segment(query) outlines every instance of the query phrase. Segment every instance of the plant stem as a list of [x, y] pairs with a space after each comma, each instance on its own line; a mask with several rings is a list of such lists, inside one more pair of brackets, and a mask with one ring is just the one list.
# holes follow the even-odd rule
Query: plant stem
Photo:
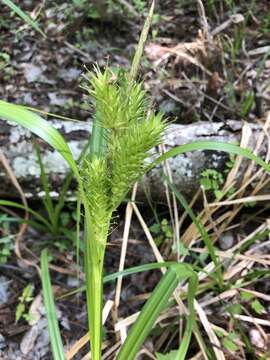
[[87, 292], [88, 304], [91, 300], [91, 311], [89, 311], [89, 325], [91, 324], [90, 330], [91, 346], [91, 352], [93, 360], [100, 360], [101, 358], [102, 331], [102, 319], [103, 297], [103, 277], [102, 275], [103, 271], [102, 266], [98, 264], [94, 264], [92, 268], [90, 281], [89, 282], [90, 284], [88, 294]]
[[85, 226], [85, 264], [86, 286], [88, 321], [90, 334], [91, 354], [93, 360], [101, 360], [102, 330], [102, 320], [103, 298], [103, 264], [108, 231], [109, 229], [110, 218], [109, 216], [106, 235], [98, 236], [92, 232], [91, 222], [86, 221]]

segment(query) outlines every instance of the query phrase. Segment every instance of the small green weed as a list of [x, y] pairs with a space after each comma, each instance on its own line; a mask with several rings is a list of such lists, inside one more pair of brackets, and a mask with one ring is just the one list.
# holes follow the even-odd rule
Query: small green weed
[[241, 299], [245, 304], [250, 306], [253, 311], [258, 315], [262, 315], [266, 311], [263, 305], [262, 304], [254, 294], [245, 291], [241, 291]]
[[224, 186], [225, 180], [224, 176], [225, 174], [226, 174], [231, 170], [235, 163], [235, 156], [232, 154], [230, 154], [228, 159], [225, 164], [224, 174], [224, 175], [223, 175], [220, 171], [213, 169], [207, 169], [202, 172], [201, 175], [200, 181], [200, 185], [204, 187], [205, 191], [209, 191], [214, 193], [216, 200], [218, 201], [224, 197], [225, 195], [229, 196], [233, 194], [235, 192], [235, 188], [231, 187], [226, 193], [222, 190], [223, 184]]
[[0, 264], [6, 264], [8, 260], [12, 253], [14, 246], [14, 235], [10, 235], [10, 229], [9, 222], [11, 219], [7, 216], [3, 214], [3, 215], [0, 216], [0, 223], [2, 226], [2, 235], [3, 235], [0, 239]]
[[132, 1], [135, 8], [139, 13], [144, 14], [145, 14], [145, 13], [147, 9], [147, 5], [145, 0], [134, 0]]
[[209, 190], [213, 191], [216, 198], [218, 200], [222, 198], [224, 194], [221, 190], [221, 188], [224, 182], [224, 178], [222, 174], [218, 171], [213, 169], [207, 169], [202, 172], [200, 182], [201, 186], [203, 186], [206, 191], [210, 191]]
[[155, 235], [155, 241], [157, 246], [159, 246], [162, 242], [167, 240], [172, 241], [173, 237], [173, 231], [171, 226], [166, 218], [163, 218], [160, 223], [155, 223], [149, 227], [150, 231]]
[[233, 353], [237, 352], [239, 350], [239, 346], [237, 345], [236, 340], [239, 340], [239, 336], [238, 334], [234, 332], [230, 332], [230, 333], [223, 337], [222, 342], [223, 345], [225, 349], [226, 349]]
[[32, 284], [28, 284], [23, 290], [22, 294], [19, 298], [19, 303], [16, 308], [16, 322], [23, 318], [24, 320], [28, 322], [32, 320], [33, 318], [33, 316], [27, 310], [27, 308], [32, 301], [33, 299], [34, 286]]
[[0, 238], [0, 264], [5, 264], [10, 256], [14, 247], [13, 244], [13, 237], [14, 236], [11, 235], [7, 236]]

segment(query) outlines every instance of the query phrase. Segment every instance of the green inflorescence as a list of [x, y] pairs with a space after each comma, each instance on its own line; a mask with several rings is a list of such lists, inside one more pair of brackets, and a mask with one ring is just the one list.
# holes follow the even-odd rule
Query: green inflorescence
[[152, 111], [148, 111], [148, 103], [141, 83], [134, 82], [130, 83], [125, 74], [121, 74], [117, 77], [107, 69], [103, 72], [97, 67], [94, 72], [90, 72], [87, 77], [91, 85], [85, 87], [95, 101], [95, 119], [99, 122], [99, 126], [104, 130], [105, 148], [102, 157], [93, 156], [91, 160], [86, 160], [81, 170], [85, 189], [89, 196], [89, 204], [90, 210], [99, 224], [104, 224], [104, 219], [116, 209], [132, 186], [142, 175], [146, 168], [146, 161], [152, 148], [160, 144], [166, 125], [161, 113], [156, 114]]

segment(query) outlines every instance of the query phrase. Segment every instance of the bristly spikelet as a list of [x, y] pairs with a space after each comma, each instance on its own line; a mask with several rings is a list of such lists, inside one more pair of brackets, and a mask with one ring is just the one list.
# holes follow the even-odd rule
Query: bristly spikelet
[[140, 121], [145, 115], [146, 104], [145, 97], [145, 92], [142, 88], [142, 84], [134, 82], [130, 87], [130, 85], [125, 74], [120, 75], [117, 79], [114, 74], [110, 72], [108, 68], [102, 73], [100, 69], [97, 67], [94, 72], [90, 72], [88, 75], [88, 79], [90, 83], [90, 87], [84, 87], [95, 100], [95, 116], [103, 127], [109, 130], [118, 131], [127, 128], [132, 121]]
[[109, 225], [108, 220], [111, 214], [109, 194], [109, 186], [107, 169], [106, 160], [94, 157], [91, 162], [85, 160], [81, 170], [84, 188], [88, 198], [88, 204], [90, 215], [91, 215], [92, 225], [96, 239], [106, 239]]
[[119, 114], [121, 110], [121, 100], [119, 96], [119, 91], [116, 84], [113, 83], [116, 81], [111, 79], [112, 77], [108, 69], [107, 69], [102, 73], [99, 68], [95, 68], [95, 73], [90, 73], [90, 79], [91, 87], [89, 90], [89, 92], [95, 100], [96, 115], [102, 126], [107, 129], [116, 129], [125, 125]]
[[99, 219], [95, 226], [98, 231], [102, 231], [102, 224], [109, 211], [114, 211], [121, 202], [134, 183], [143, 175], [146, 166], [145, 161], [149, 155], [149, 151], [160, 143], [166, 126], [161, 114], [156, 115], [152, 112], [148, 113], [148, 103], [146, 99], [146, 93], [143, 89], [142, 84], [136, 82], [130, 83], [127, 76], [122, 73], [117, 79], [107, 68], [103, 73], [97, 67], [94, 73], [90, 73], [89, 77], [91, 85], [89, 92], [95, 100], [96, 110], [96, 118], [106, 130], [106, 152], [101, 155], [103, 160], [95, 158], [88, 166], [87, 175], [90, 178], [86, 181], [89, 194], [89, 207], [94, 219]]
[[161, 114], [155, 115], [151, 113], [148, 119], [130, 125], [125, 132], [118, 138], [114, 138], [113, 142], [109, 143], [109, 150], [111, 166], [111, 197], [112, 207], [115, 208], [119, 205], [130, 188], [143, 174], [146, 166], [145, 161], [149, 155], [149, 151], [160, 143], [166, 126], [165, 120], [164, 122]]
[[134, 82], [131, 86], [125, 77], [119, 84], [120, 88], [121, 103], [123, 108], [122, 112], [128, 126], [132, 122], [136, 122], [141, 120], [145, 117], [146, 103], [146, 93], [142, 87], [142, 83], [138, 83]]

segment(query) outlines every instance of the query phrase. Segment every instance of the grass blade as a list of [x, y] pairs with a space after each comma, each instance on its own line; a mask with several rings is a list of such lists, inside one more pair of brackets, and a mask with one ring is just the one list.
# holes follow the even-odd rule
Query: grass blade
[[259, 157], [252, 153], [251, 149], [241, 148], [240, 146], [227, 143], [223, 142], [211, 141], [198, 141], [176, 147], [168, 151], [156, 159], [149, 165], [148, 170], [152, 169], [157, 165], [166, 160], [172, 157], [188, 152], [201, 150], [205, 150], [220, 151], [234, 154], [242, 156], [247, 158], [253, 161], [259, 165], [263, 168], [268, 172], [270, 172], [270, 165], [263, 160]]
[[76, 163], [73, 157], [69, 147], [61, 134], [52, 126], [45, 120], [38, 115], [32, 112], [27, 110], [22, 106], [11, 104], [7, 102], [0, 100], [0, 117], [7, 120], [12, 121], [26, 128], [41, 138], [59, 152], [68, 163], [78, 180], [79, 175]]
[[[109, 275], [104, 276], [103, 278], [103, 282], [104, 284], [115, 280], [119, 277], [122, 277], [146, 271], [163, 268], [167, 268], [172, 265], [176, 265], [178, 263], [167, 261], [169, 262], [155, 263], [150, 263], [133, 267], [126, 269], [122, 271], [113, 273]], [[78, 293], [83, 292], [87, 289], [83, 286], [64, 295], [62, 296], [65, 297], [70, 296]]]
[[48, 321], [48, 326], [51, 344], [53, 356], [54, 360], [65, 360], [65, 356], [59, 328], [54, 301], [53, 294], [50, 277], [48, 263], [48, 256], [47, 249], [43, 249], [41, 256], [41, 274], [43, 293], [44, 303], [46, 312], [46, 316]]
[[32, 17], [30, 17], [16, 5], [10, 0], [2, 0], [4, 3], [6, 5], [13, 11], [15, 12], [17, 16], [18, 16], [25, 21], [24, 22], [31, 26], [32, 28], [38, 32], [44, 37], [46, 38], [46, 36], [45, 34], [40, 28], [35, 21], [30, 18]]
[[159, 314], [166, 306], [171, 295], [181, 280], [185, 279], [189, 279], [188, 300], [189, 310], [189, 314], [186, 329], [179, 350], [177, 360], [184, 360], [191, 337], [193, 327], [195, 323], [195, 316], [193, 302], [197, 286], [197, 278], [196, 274], [188, 264], [177, 264], [171, 266], [159, 282], [151, 296], [144, 306], [138, 318], [130, 331], [126, 340], [117, 357], [117, 360], [127, 360], [125, 359], [133, 360], [152, 328]]
[[144, 48], [147, 38], [152, 21], [155, 5], [155, 1], [153, 1], [151, 6], [147, 17], [142, 30], [137, 48], [134, 56], [129, 75], [129, 80], [131, 84], [136, 78], [138, 73], [138, 72], [141, 59], [144, 49]]
[[13, 201], [5, 200], [0, 200], [0, 206], [11, 207], [12, 207], [27, 211], [28, 212], [38, 219], [41, 222], [49, 229], [51, 229], [51, 226], [49, 222], [42, 216], [39, 213], [28, 207], [26, 207], [22, 204]]
[[129, 268], [119, 272], [116, 272], [106, 276], [104, 276], [103, 281], [105, 283], [113, 281], [117, 279], [117, 278], [121, 276], [122, 277], [142, 272], [152, 270], [163, 268], [168, 268], [173, 265], [177, 265], [177, 263], [168, 261], [169, 262], [155, 263], [151, 263], [137, 266]]
[[174, 193], [176, 197], [187, 213], [197, 228], [206, 246], [212, 260], [216, 268], [217, 273], [219, 282], [219, 285], [222, 286], [223, 282], [223, 277], [221, 269], [221, 265], [218, 258], [215, 253], [215, 249], [209, 236], [204, 226], [199, 220], [196, 216], [193, 211], [189, 206], [186, 200], [183, 195], [179, 192], [177, 190], [175, 186], [171, 183], [170, 182], [168, 178], [164, 176], [164, 177], [168, 184], [170, 188]]
[[39, 145], [35, 142], [34, 141], [34, 146], [37, 156], [37, 160], [40, 170], [41, 179], [42, 187], [45, 193], [45, 197], [43, 201], [45, 207], [49, 218], [53, 228], [56, 233], [57, 230], [58, 220], [55, 213], [52, 199], [50, 195], [49, 183], [41, 157]]
[[138, 74], [140, 63], [144, 48], [152, 21], [154, 13], [155, 5], [155, 1], [153, 1], [143, 27], [139, 41], [134, 57], [132, 63], [129, 75], [129, 81], [131, 82], [135, 80]]
[[[65, 198], [70, 186], [71, 182], [73, 178], [73, 172], [71, 171], [69, 171], [68, 175], [67, 175], [60, 192], [58, 196], [57, 204], [55, 206], [55, 216], [57, 220], [58, 222], [61, 211], [63, 208], [65, 204]], [[81, 152], [81, 153], [78, 159], [77, 160], [77, 164], [79, 164], [79, 166], [81, 162], [87, 152], [89, 148], [90, 141], [89, 139]]]

